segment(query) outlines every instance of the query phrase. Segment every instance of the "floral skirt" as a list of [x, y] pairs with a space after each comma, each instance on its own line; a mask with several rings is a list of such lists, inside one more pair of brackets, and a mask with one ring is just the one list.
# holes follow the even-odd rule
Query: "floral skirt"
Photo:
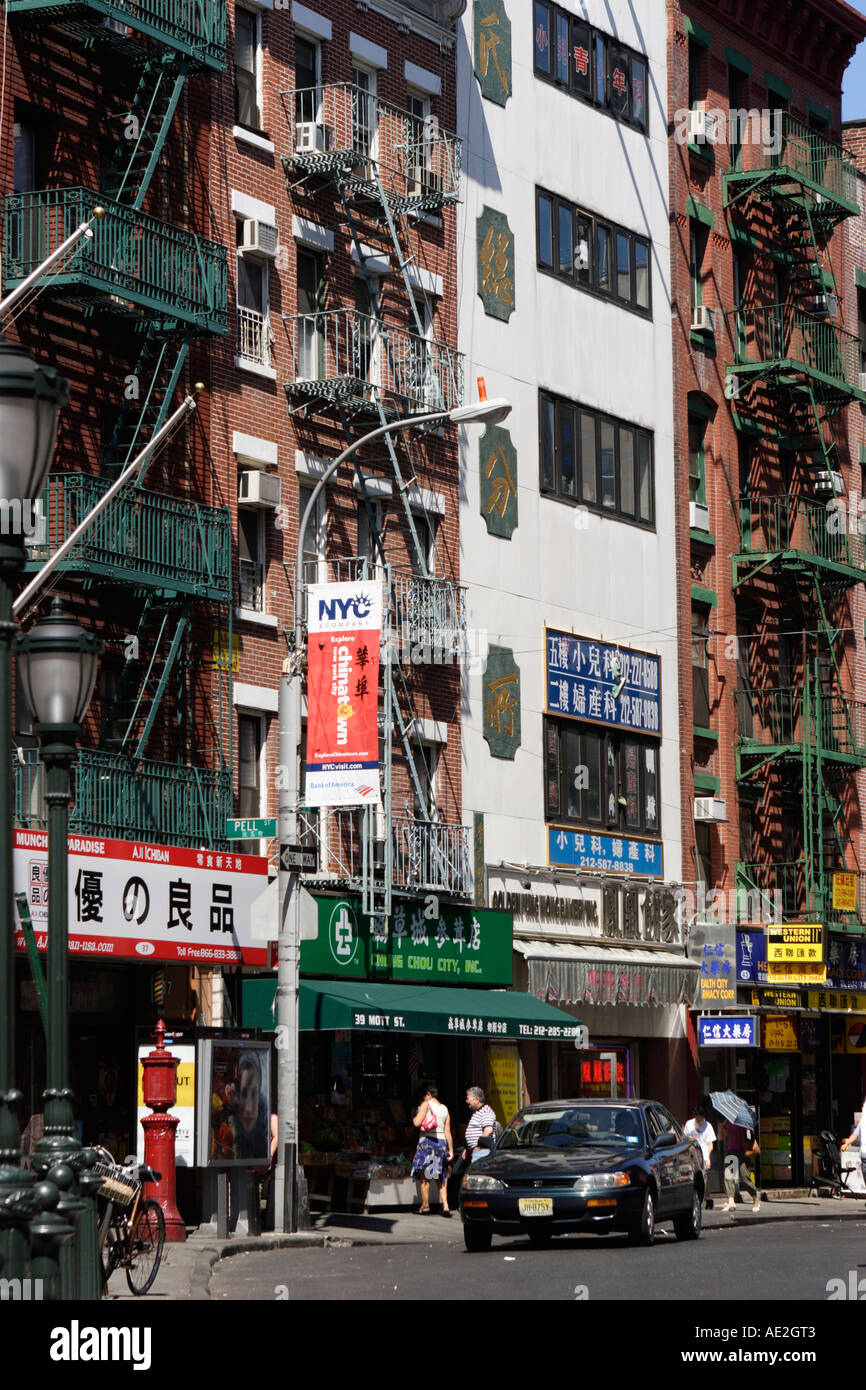
[[438, 1140], [423, 1136], [419, 1142], [413, 1160], [411, 1171], [411, 1177], [423, 1177], [429, 1180], [440, 1181], [446, 1176], [446, 1163], [447, 1147], [444, 1139]]

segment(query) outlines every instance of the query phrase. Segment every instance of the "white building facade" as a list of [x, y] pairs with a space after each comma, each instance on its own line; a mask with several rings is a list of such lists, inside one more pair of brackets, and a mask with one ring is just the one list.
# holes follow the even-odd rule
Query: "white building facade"
[[468, 382], [513, 402], [511, 418], [479, 439], [465, 431], [462, 452], [461, 577], [467, 587], [472, 649], [488, 655], [468, 663], [464, 689], [464, 819], [474, 826], [476, 901], [514, 911], [515, 985], [556, 1002], [589, 1025], [589, 1051], [549, 1045], [523, 1057], [524, 1096], [650, 1093], [684, 1116], [689, 1051], [686, 1019], [696, 972], [685, 958], [674, 894], [682, 876], [675, 544], [665, 4], [652, 0], [636, 8], [626, 0], [565, 0], [564, 4], [469, 0], [458, 46], [458, 128], [466, 141], [458, 255], [461, 270], [459, 336]]

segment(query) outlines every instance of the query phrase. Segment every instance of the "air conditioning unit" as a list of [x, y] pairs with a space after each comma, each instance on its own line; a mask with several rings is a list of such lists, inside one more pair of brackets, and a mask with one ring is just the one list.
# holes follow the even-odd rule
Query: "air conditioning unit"
[[688, 125], [688, 142], [696, 144], [715, 143], [717, 125], [716, 116], [705, 110], [697, 109], [689, 112]]
[[829, 493], [834, 491], [834, 476], [839, 476], [828, 470], [821, 470], [816, 474], [815, 481], [815, 488], [816, 492]]
[[859, 391], [866, 393], [866, 372], [859, 372]]
[[835, 296], [823, 293], [808, 298], [806, 305], [807, 311], [815, 315], [825, 317], [831, 315], [831, 300], [835, 303]]
[[701, 822], [714, 822], [718, 823], [727, 821], [726, 802], [723, 798], [715, 797], [696, 797], [694, 805], [694, 820]]
[[278, 476], [256, 469], [241, 472], [239, 482], [238, 503], [247, 507], [270, 508], [279, 507], [281, 499], [281, 483]]
[[709, 532], [709, 508], [704, 504], [693, 502], [689, 503], [690, 527], [693, 529]]
[[715, 334], [716, 314], [715, 310], [702, 305], [692, 307], [691, 331]]
[[330, 147], [330, 129], [326, 126], [313, 121], [300, 121], [296, 123], [295, 134], [295, 153], [326, 153]]
[[102, 19], [100, 27], [122, 37], [127, 37], [130, 31], [128, 26], [118, 19], [106, 16]]
[[241, 253], [252, 258], [272, 260], [276, 258], [278, 249], [278, 231], [275, 226], [253, 219], [245, 219], [243, 223], [242, 239], [240, 247]]

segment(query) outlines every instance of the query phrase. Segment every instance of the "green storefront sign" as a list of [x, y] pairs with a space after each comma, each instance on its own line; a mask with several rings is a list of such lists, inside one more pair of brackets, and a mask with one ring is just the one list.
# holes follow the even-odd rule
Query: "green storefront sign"
[[318, 938], [301, 942], [300, 969], [302, 976], [329, 976], [389, 981], [436, 982], [442, 984], [510, 985], [512, 981], [512, 913], [471, 907], [439, 906], [434, 897], [396, 903], [390, 919], [365, 916], [358, 898], [328, 898], [315, 895], [318, 914]]

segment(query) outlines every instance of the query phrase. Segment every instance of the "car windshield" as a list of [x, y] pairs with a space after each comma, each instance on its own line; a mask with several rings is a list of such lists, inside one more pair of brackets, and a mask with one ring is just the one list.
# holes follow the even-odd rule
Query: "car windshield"
[[632, 1147], [642, 1145], [643, 1139], [639, 1114], [635, 1109], [587, 1105], [551, 1108], [519, 1114], [513, 1119], [504, 1132], [499, 1145], [500, 1149], [533, 1147], [542, 1148], [557, 1148], [593, 1145], [609, 1145], [619, 1147]]

